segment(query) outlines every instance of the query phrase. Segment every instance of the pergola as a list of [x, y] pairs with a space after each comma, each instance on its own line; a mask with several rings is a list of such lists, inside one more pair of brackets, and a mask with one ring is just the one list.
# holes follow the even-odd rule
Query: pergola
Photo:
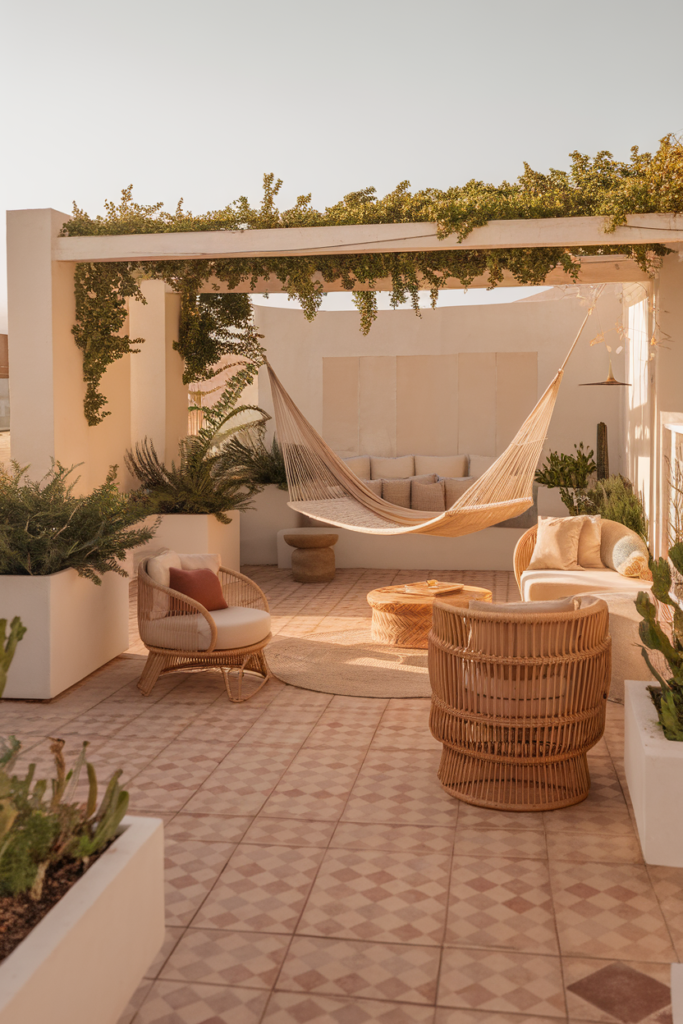
[[[84, 391], [80, 354], [70, 333], [74, 320], [73, 270], [78, 262], [172, 260], [362, 253], [414, 252], [444, 250], [663, 244], [675, 250], [683, 250], [683, 216], [654, 213], [629, 216], [625, 224], [608, 233], [606, 217], [588, 217], [493, 221], [472, 231], [462, 243], [454, 235], [440, 240], [434, 223], [383, 224], [234, 231], [213, 231], [103, 236], [59, 237], [59, 232], [68, 215], [49, 209], [8, 211], [7, 235], [13, 456], [23, 465], [31, 464], [33, 476], [48, 470], [51, 457], [65, 464], [82, 463], [82, 487], [100, 482], [109, 464], [119, 463], [130, 442], [145, 435], [153, 437], [162, 458], [186, 431], [186, 389], [181, 380], [181, 359], [171, 344], [177, 333], [180, 298], [159, 280], [142, 282], [147, 305], [130, 302], [127, 334], [146, 338], [139, 354], [124, 357], [108, 369], [102, 384], [113, 414], [97, 427], [89, 427], [81, 411]], [[668, 448], [662, 436], [666, 425], [683, 420], [683, 268], [678, 251], [665, 258], [656, 276], [651, 280], [633, 261], [621, 255], [583, 256], [578, 279], [579, 283], [638, 282], [652, 286], [653, 310], [650, 333], [655, 336], [649, 383], [652, 409], [650, 435], [652, 507], [659, 508], [663, 485], [660, 453]], [[274, 293], [283, 290], [277, 278], [259, 279], [253, 291]], [[573, 283], [559, 267], [545, 278], [548, 285]], [[324, 283], [325, 291], [343, 290], [341, 282]], [[376, 290], [390, 290], [390, 281], [376, 281]], [[486, 287], [489, 281], [480, 277], [470, 287]], [[460, 281], [448, 280], [444, 287], [461, 288]], [[503, 285], [519, 284], [506, 274]], [[246, 281], [235, 290], [252, 290]], [[204, 290], [213, 290], [210, 280]]]

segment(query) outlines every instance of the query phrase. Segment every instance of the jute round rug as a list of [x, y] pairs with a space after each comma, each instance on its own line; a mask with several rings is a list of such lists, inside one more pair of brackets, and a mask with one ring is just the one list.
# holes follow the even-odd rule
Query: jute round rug
[[403, 698], [430, 697], [431, 693], [427, 665], [427, 651], [394, 647], [373, 642], [368, 628], [309, 635], [278, 640], [269, 645], [265, 652], [268, 663], [275, 675], [282, 681], [301, 688], [339, 695], [381, 698]]

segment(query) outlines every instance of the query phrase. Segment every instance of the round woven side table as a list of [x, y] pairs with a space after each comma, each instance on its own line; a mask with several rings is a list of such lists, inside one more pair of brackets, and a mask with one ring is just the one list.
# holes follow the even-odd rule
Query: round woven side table
[[428, 637], [432, 624], [432, 613], [434, 600], [438, 599], [456, 607], [468, 607], [470, 600], [492, 602], [492, 593], [484, 588], [464, 586], [454, 593], [433, 597], [406, 593], [403, 586], [392, 586], [372, 590], [367, 596], [368, 603], [372, 609], [372, 641], [393, 646], [417, 649], [428, 649]]

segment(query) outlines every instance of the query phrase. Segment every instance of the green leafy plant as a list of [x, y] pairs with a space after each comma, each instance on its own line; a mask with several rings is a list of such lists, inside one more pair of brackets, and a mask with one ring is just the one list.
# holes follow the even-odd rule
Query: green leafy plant
[[257, 422], [265, 422], [269, 417], [261, 408], [248, 404], [237, 404], [244, 386], [253, 379], [253, 366], [238, 370], [229, 381], [215, 406], [203, 408], [204, 422], [197, 435], [184, 437], [179, 444], [179, 459], [168, 467], [159, 458], [152, 441], [146, 438], [126, 453], [125, 464], [142, 486], [141, 491], [133, 492], [132, 499], [149, 512], [161, 514], [214, 514], [219, 521], [227, 524], [231, 521], [226, 512], [249, 508], [248, 499], [259, 488], [231, 472], [223, 460], [224, 445], [236, 434], [246, 429], [243, 419], [245, 413], [254, 412], [258, 414]]
[[[128, 793], [122, 790], [119, 781], [121, 769], [111, 776], [99, 806], [97, 777], [93, 765], [86, 761], [86, 742], [73, 768], [67, 772], [63, 754], [64, 740], [55, 738], [51, 744], [56, 770], [49, 787], [47, 780], [35, 779], [35, 763], [30, 764], [25, 775], [11, 774], [22, 745], [11, 736], [0, 758], [0, 894], [29, 893], [32, 900], [40, 900], [45, 877], [49, 869], [66, 861], [79, 862], [86, 868], [91, 858], [107, 846], [115, 836], [128, 806]], [[83, 767], [87, 771], [88, 790], [85, 802], [74, 800]]]
[[113, 571], [123, 576], [127, 575], [119, 563], [131, 549], [152, 539], [155, 527], [133, 528], [148, 514], [128, 496], [119, 492], [116, 482], [117, 466], [111, 468], [104, 483], [88, 494], [80, 496], [73, 493], [79, 478], [69, 479], [76, 467], [66, 468], [57, 463], [41, 480], [32, 481], [25, 476], [28, 469], [13, 461], [11, 472], [0, 467], [0, 575], [48, 575], [70, 567], [100, 586], [102, 573]]
[[[658, 617], [656, 605], [645, 591], [639, 593], [636, 602], [636, 607], [643, 620], [638, 628], [642, 644], [641, 653], [651, 673], [660, 684], [660, 688], [648, 687], [657, 711], [666, 739], [683, 742], [683, 607], [677, 597], [672, 594], [672, 565], [679, 575], [683, 573], [683, 543], [679, 542], [669, 549], [669, 560], [662, 558], [650, 562], [653, 579], [652, 593], [658, 602], [672, 608], [672, 621], [670, 627], [665, 627]], [[654, 664], [649, 652], [658, 652], [661, 661], [666, 664], [669, 672], [662, 671]]]
[[576, 455], [552, 452], [548, 454], [545, 464], [536, 471], [535, 482], [552, 489], [559, 489], [561, 499], [572, 516], [594, 512], [592, 504], [587, 495], [589, 480], [597, 468], [593, 458], [594, 453], [592, 449], [586, 451], [582, 442], [578, 445], [574, 445]]
[[648, 522], [641, 496], [634, 492], [632, 483], [618, 474], [596, 482], [595, 486], [586, 492], [586, 499], [592, 507], [592, 514], [600, 514], [603, 519], [619, 522], [635, 532], [648, 544]]
[[0, 619], [0, 698], [2, 698], [6, 685], [10, 666], [16, 651], [16, 647], [27, 631], [19, 616], [15, 616], [10, 623], [9, 636], [7, 632], [7, 619]]
[[223, 473], [233, 475], [247, 485], [259, 489], [272, 484], [285, 491], [288, 487], [283, 453], [275, 435], [269, 447], [265, 439], [265, 424], [252, 428], [248, 428], [231, 438], [223, 447], [218, 461]]
[[[188, 380], [199, 380], [215, 366], [216, 311], [197, 296], [212, 278], [232, 291], [247, 282], [252, 289], [259, 278], [275, 277], [290, 296], [298, 298], [306, 317], [312, 321], [320, 307], [327, 283], [341, 281], [343, 288], [353, 291], [363, 333], [367, 333], [377, 315], [376, 282], [390, 278], [392, 306], [409, 301], [419, 316], [419, 290], [428, 288], [434, 305], [441, 287], [452, 277], [466, 287], [484, 275], [493, 288], [509, 273], [522, 285], [541, 285], [551, 270], [560, 267], [575, 281], [579, 275], [581, 255], [624, 254], [649, 273], [670, 250], [661, 245], [605, 245], [568, 248], [540, 248], [351, 254], [89, 264], [90, 270], [77, 269], [77, 341], [85, 353], [84, 374], [89, 387], [85, 409], [90, 423], [100, 422], [106, 400], [95, 387], [107, 365], [130, 349], [131, 341], [117, 335], [124, 323], [115, 297], [139, 297], [134, 290], [141, 275], [163, 279], [181, 294], [182, 313], [178, 349], [188, 361]], [[441, 239], [453, 234], [461, 244], [473, 229], [495, 219], [512, 219], [605, 216], [608, 232], [625, 223], [628, 214], [652, 212], [683, 213], [683, 142], [671, 133], [662, 138], [655, 154], [632, 148], [629, 161], [616, 160], [607, 150], [593, 156], [572, 152], [570, 170], [541, 173], [526, 165], [517, 180], [496, 185], [474, 180], [444, 189], [428, 188], [412, 193], [409, 181], [401, 181], [393, 191], [380, 198], [372, 186], [351, 192], [321, 212], [312, 206], [310, 194], [300, 195], [292, 209], [279, 210], [276, 199], [283, 183], [272, 174], [264, 175], [261, 206], [252, 207], [244, 195], [220, 209], [197, 215], [185, 210], [181, 199], [174, 212], [163, 211], [163, 204], [141, 205], [133, 200], [132, 185], [122, 191], [121, 203], [105, 202], [105, 216], [92, 217], [76, 206], [61, 233], [71, 236], [299, 227], [362, 224], [436, 222]], [[239, 309], [226, 303], [218, 318], [230, 320], [230, 329], [239, 321]]]

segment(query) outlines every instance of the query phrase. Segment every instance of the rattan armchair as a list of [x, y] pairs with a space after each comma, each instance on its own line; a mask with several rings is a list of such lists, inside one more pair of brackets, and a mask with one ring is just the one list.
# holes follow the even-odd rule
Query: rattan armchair
[[429, 639], [429, 672], [432, 689], [431, 732], [443, 745], [438, 777], [447, 792], [468, 803], [495, 809], [518, 811], [544, 811], [576, 804], [588, 795], [590, 781], [586, 753], [603, 735], [611, 668], [611, 646], [607, 604], [598, 598], [582, 598], [585, 607], [564, 612], [482, 611], [455, 607], [439, 601], [434, 602], [432, 630]]
[[522, 589], [522, 582], [521, 577], [528, 567], [530, 563], [535, 549], [538, 527], [539, 526], [535, 525], [524, 533], [517, 543], [514, 551], [513, 562], [514, 572], [516, 581], [521, 595]]
[[[213, 615], [197, 601], [153, 581], [146, 571], [147, 559], [138, 568], [138, 623], [140, 637], [149, 653], [138, 687], [147, 696], [161, 674], [178, 670], [219, 668], [223, 675], [229, 700], [241, 703], [255, 695], [272, 676], [263, 651], [272, 638], [271, 632], [257, 642], [225, 649], [217, 649], [218, 630]], [[256, 609], [269, 613], [268, 601], [262, 591], [250, 578], [222, 566], [218, 572], [225, 600], [230, 609]], [[244, 672], [251, 672], [263, 677], [258, 687], [246, 697], [241, 694]], [[233, 693], [230, 683], [230, 672], [237, 670], [237, 693]]]

